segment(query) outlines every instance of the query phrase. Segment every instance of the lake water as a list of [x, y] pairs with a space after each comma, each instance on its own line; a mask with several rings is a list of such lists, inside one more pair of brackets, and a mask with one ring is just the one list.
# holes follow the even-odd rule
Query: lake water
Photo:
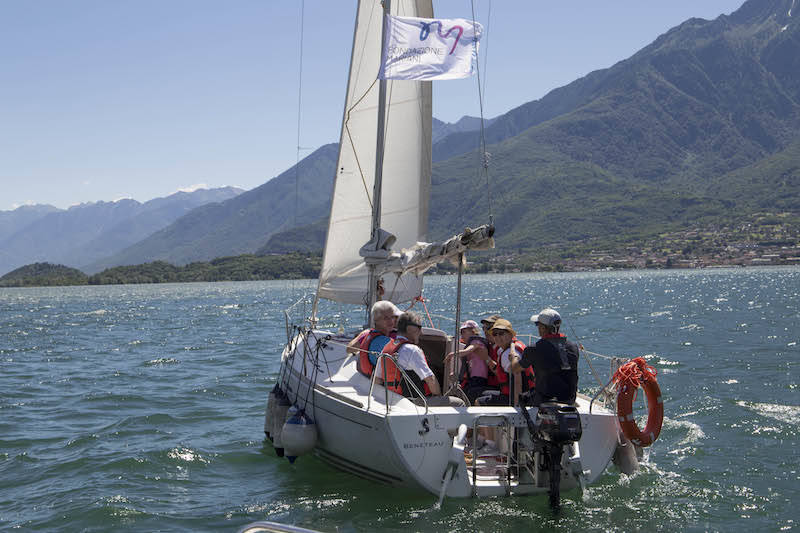
[[[557, 308], [565, 318], [565, 332], [595, 353], [645, 357], [656, 368], [665, 403], [665, 425], [641, 472], [628, 478], [612, 467], [586, 493], [566, 492], [561, 517], [551, 516], [544, 496], [448, 501], [434, 511], [435, 496], [404, 489], [391, 489], [337, 472], [313, 457], [302, 457], [293, 465], [277, 457], [262, 435], [265, 400], [277, 377], [280, 351], [286, 337], [283, 310], [315, 285], [309, 281], [12, 289], [0, 289], [0, 530], [135, 531], [233, 531], [254, 520], [279, 521], [326, 531], [478, 531], [527, 530], [594, 531], [678, 530], [698, 531], [791, 530], [800, 527], [800, 395], [798, 369], [800, 333], [800, 268], [465, 276], [463, 318], [478, 318], [496, 311], [511, 319], [519, 332], [533, 332], [528, 317], [546, 305]], [[455, 292], [455, 277], [428, 277], [425, 294], [436, 325], [451, 332]], [[323, 312], [356, 326], [362, 314], [330, 305]], [[597, 387], [585, 361], [581, 363], [581, 390], [592, 392]], [[591, 363], [606, 379], [609, 362], [595, 357]]]

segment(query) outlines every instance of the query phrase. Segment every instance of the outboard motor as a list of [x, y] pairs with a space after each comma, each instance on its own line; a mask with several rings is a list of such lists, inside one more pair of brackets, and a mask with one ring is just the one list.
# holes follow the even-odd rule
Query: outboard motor
[[537, 414], [535, 425], [537, 429], [537, 437], [548, 442], [555, 444], [570, 444], [579, 441], [582, 435], [582, 428], [579, 414], [576, 408], [570, 405], [558, 403], [542, 403]]
[[528, 426], [535, 450], [539, 452], [544, 464], [536, 467], [549, 472], [549, 502], [552, 509], [557, 512], [560, 510], [560, 495], [561, 463], [564, 447], [579, 441], [582, 435], [582, 427], [579, 413], [575, 407], [567, 404], [551, 402], [546, 402], [539, 404], [535, 422], [531, 419], [526, 407], [531, 403], [531, 393], [526, 393], [519, 396], [521, 410]]

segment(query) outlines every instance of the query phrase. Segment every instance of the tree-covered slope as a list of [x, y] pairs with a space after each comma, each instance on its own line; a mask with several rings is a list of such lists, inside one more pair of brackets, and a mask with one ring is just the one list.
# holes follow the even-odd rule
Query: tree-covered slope
[[47, 263], [35, 263], [15, 269], [0, 278], [0, 287], [56, 286], [77, 285], [85, 285], [89, 279], [82, 271], [66, 266]]

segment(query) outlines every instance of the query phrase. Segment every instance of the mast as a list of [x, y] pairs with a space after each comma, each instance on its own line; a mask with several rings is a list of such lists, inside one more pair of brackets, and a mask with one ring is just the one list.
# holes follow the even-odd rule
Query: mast
[[[386, 275], [380, 264], [373, 269], [369, 265], [381, 262], [394, 246], [399, 251], [426, 240], [431, 166], [431, 81], [382, 82], [380, 78], [381, 42], [389, 43], [391, 38], [388, 27], [389, 2], [374, 0], [359, 0], [343, 115], [330, 215], [317, 292], [317, 300], [326, 299], [345, 304], [358, 305], [363, 310], [381, 297], [377, 281]], [[384, 297], [397, 303], [411, 301], [421, 293], [422, 279], [420, 273], [401, 273], [393, 276]], [[410, 16], [432, 18], [433, 12], [430, 0], [392, 0], [391, 14], [401, 10]], [[383, 194], [393, 204], [384, 211], [382, 204]]]
[[[379, 88], [376, 145], [375, 169], [373, 191], [371, 240], [375, 241], [381, 224], [381, 206], [382, 186], [383, 164], [384, 160], [386, 91], [387, 79], [379, 79]], [[377, 286], [376, 265], [368, 265], [368, 297], [365, 324], [372, 326], [371, 309], [377, 299]], [[381, 51], [385, 50], [386, 40], [386, 28], [385, 17], [391, 13], [391, 0], [382, 0], [384, 14], [382, 19], [381, 40]]]

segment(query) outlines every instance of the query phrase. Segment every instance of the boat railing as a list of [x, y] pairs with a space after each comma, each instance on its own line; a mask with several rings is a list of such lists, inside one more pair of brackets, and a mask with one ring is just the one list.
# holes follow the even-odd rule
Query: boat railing
[[591, 399], [589, 406], [589, 413], [591, 413], [595, 401], [600, 398], [603, 405], [607, 408], [615, 408], [616, 399], [612, 389], [614, 388], [615, 383], [614, 376], [617, 369], [631, 359], [611, 356], [606, 356], [584, 350], [584, 353], [588, 353], [594, 355], [610, 359], [610, 378], [608, 382], [604, 384], [601, 383], [601, 387]]
[[298, 300], [283, 311], [285, 319], [285, 323], [287, 339], [287, 344], [292, 336], [293, 325], [304, 321], [309, 319], [305, 318], [298, 320], [293, 314], [298, 313], [297, 309], [301, 304], [304, 306], [310, 305], [311, 301], [311, 295], [308, 293], [304, 293]]
[[[423, 400], [425, 409], [425, 415], [428, 415], [428, 404], [424, 394], [414, 383], [409, 377], [405, 370], [400, 366], [396, 358], [389, 354], [382, 353], [378, 355], [378, 361], [388, 358], [394, 363], [397, 369], [401, 372], [403, 380], [410, 385], [414, 392]], [[373, 392], [377, 375], [377, 361], [370, 380], [370, 386], [366, 410], [370, 411], [371, 401], [373, 396]], [[389, 389], [384, 384], [385, 402], [386, 414], [388, 415], [390, 407], [388, 399]], [[385, 363], [381, 362], [381, 367], [383, 371], [383, 382], [386, 383], [388, 377]]]
[[[484, 427], [494, 427], [501, 428], [500, 437], [495, 444], [501, 444], [501, 439], [504, 439], [504, 451], [499, 454], [503, 459], [500, 465], [496, 465], [495, 470], [498, 476], [505, 475], [505, 481], [504, 485], [507, 497], [510, 493], [512, 458], [514, 448], [512, 441], [514, 433], [514, 429], [508, 416], [504, 415], [481, 415], [473, 418], [472, 433], [472, 454], [471, 475], [472, 497], [477, 496], [478, 481], [477, 480], [480, 454], [478, 444], [479, 428]], [[525, 409], [524, 405], [520, 408]]]

